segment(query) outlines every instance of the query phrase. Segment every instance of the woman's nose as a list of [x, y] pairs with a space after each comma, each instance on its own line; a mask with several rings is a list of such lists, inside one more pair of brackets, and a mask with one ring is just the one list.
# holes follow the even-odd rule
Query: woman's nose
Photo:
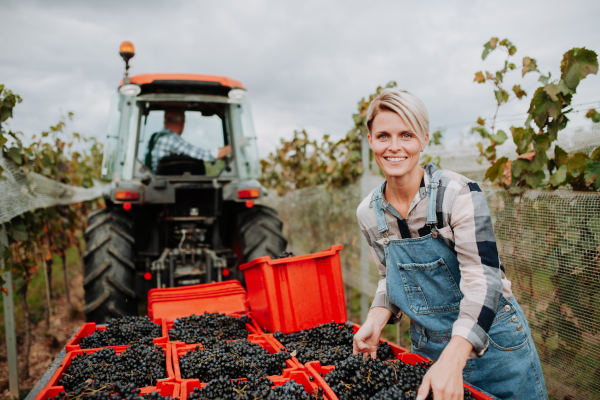
[[402, 150], [403, 150], [403, 145], [400, 139], [394, 136], [393, 136], [389, 147], [388, 149], [393, 152], [398, 152]]

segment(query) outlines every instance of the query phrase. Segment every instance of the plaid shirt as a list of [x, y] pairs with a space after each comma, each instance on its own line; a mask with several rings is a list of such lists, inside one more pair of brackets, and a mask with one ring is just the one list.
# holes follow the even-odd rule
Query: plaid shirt
[[[457, 173], [447, 171], [442, 174], [438, 191], [438, 205], [442, 203], [442, 212], [437, 212], [439, 234], [450, 248], [456, 253], [460, 266], [461, 275], [460, 288], [464, 296], [461, 301], [459, 315], [452, 328], [452, 335], [461, 336], [473, 344], [475, 354], [482, 356], [489, 345], [488, 331], [494, 318], [502, 295], [508, 298], [512, 297], [511, 284], [505, 275], [505, 271], [498, 254], [491, 217], [484, 194], [475, 182]], [[427, 194], [426, 186], [438, 167], [431, 163], [426, 166], [420, 189], [415, 196], [409, 208], [406, 219], [402, 218], [392, 205], [383, 199], [383, 211], [388, 222], [390, 239], [422, 237], [430, 233], [430, 229], [426, 226]], [[359, 225], [369, 244], [381, 278], [371, 307], [385, 307], [393, 312], [392, 322], [397, 323], [401, 316], [401, 310], [389, 301], [386, 290], [386, 261], [382, 243], [383, 237], [378, 231], [374, 212], [370, 207], [371, 192], [360, 204], [357, 211]]]
[[160, 159], [172, 155], [185, 155], [197, 159], [205, 161], [215, 161], [218, 156], [218, 148], [209, 150], [202, 149], [187, 142], [178, 135], [166, 127], [160, 132], [168, 132], [169, 134], [161, 137], [156, 143], [152, 151], [152, 155], [151, 164], [153, 173], [156, 174]]

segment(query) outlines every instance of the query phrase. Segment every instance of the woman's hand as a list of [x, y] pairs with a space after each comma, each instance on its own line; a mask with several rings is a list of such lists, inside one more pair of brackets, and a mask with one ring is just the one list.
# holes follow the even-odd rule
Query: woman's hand
[[438, 361], [434, 363], [424, 377], [417, 396], [417, 400], [425, 400], [432, 388], [434, 400], [463, 400], [464, 397], [462, 373], [469, 355], [473, 347], [467, 340], [459, 336], [453, 336], [451, 340], [442, 353]]
[[367, 353], [373, 358], [377, 358], [377, 347], [379, 343], [381, 332], [383, 328], [391, 316], [392, 315], [391, 311], [383, 307], [373, 307], [370, 311], [364, 324], [354, 336], [353, 345], [353, 354], [355, 355], [361, 353], [364, 357]]

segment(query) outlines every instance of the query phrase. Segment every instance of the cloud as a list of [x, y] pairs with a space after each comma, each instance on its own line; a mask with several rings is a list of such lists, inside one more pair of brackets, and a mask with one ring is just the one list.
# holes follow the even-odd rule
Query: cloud
[[[75, 111], [74, 128], [89, 136], [105, 137], [110, 98], [122, 76], [123, 64], [117, 53], [119, 42], [130, 39], [136, 46], [136, 55], [132, 62], [132, 73], [151, 72], [194, 72], [227, 75], [243, 81], [250, 93], [262, 157], [273, 150], [281, 137], [290, 138], [294, 129], [310, 128], [311, 138], [327, 133], [340, 138], [352, 125], [351, 116], [359, 99], [391, 80], [420, 97], [428, 107], [432, 127], [473, 120], [495, 112], [492, 89], [472, 83], [474, 72], [481, 69], [496, 70], [503, 61], [494, 54], [484, 62], [480, 58], [483, 43], [492, 36], [509, 37], [518, 46], [517, 61], [524, 55], [535, 57], [541, 69], [557, 75], [562, 53], [572, 47], [583, 46], [599, 51], [600, 31], [592, 29], [600, 4], [593, 1], [572, 2], [569, 8], [557, 0], [541, 2], [504, 1], [502, 6], [472, 1], [376, 2], [306, 0], [301, 2], [249, 1], [212, 2], [201, 1], [162, 2], [158, 1], [102, 2], [53, 1], [49, 2], [6, 1], [0, 33], [4, 39], [0, 44], [0, 77], [13, 91], [22, 95], [24, 102], [17, 107], [12, 127], [30, 134], [38, 132], [55, 123], [61, 112]], [[598, 77], [591, 77], [582, 87], [574, 102], [599, 101], [600, 83]], [[508, 105], [502, 113], [511, 114], [527, 111], [527, 101]], [[448, 137], [456, 139], [465, 124], [448, 127]], [[525, 81], [524, 87], [531, 94], [537, 83], [534, 77]], [[585, 123], [579, 114], [573, 123]]]

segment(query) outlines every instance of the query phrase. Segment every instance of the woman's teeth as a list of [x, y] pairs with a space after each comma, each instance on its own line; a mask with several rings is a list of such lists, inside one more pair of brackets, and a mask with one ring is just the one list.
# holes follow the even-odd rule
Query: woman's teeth
[[387, 160], [391, 162], [399, 162], [407, 159], [407, 157], [383, 157]]

